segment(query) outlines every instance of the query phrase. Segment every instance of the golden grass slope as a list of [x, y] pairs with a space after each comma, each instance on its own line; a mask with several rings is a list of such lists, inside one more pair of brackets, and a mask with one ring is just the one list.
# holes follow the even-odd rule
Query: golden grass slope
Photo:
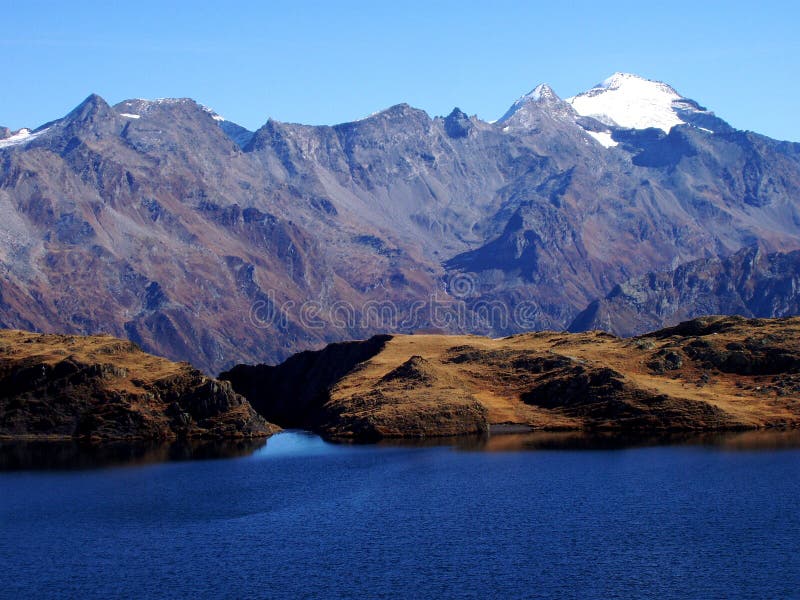
[[0, 330], [0, 437], [26, 438], [145, 439], [171, 439], [179, 437], [248, 437], [268, 435], [278, 429], [259, 416], [245, 399], [233, 391], [228, 383], [211, 379], [185, 363], [177, 363], [142, 352], [135, 344], [108, 336], [48, 335], [12, 330]]
[[600, 332], [573, 334], [549, 332], [525, 334], [499, 339], [470, 336], [416, 335], [391, 337], [376, 355], [361, 363], [329, 388], [321, 429], [334, 436], [408, 437], [482, 431], [501, 424], [519, 424], [535, 429], [617, 430], [632, 431], [713, 430], [800, 426], [800, 318], [747, 320], [739, 317], [707, 317], [637, 338], [624, 339]]

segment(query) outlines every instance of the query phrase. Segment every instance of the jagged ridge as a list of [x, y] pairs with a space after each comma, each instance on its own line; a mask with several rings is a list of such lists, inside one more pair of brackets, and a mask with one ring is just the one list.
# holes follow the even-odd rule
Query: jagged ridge
[[[441, 119], [402, 104], [357, 122], [324, 128], [270, 121], [251, 135], [191, 100], [127, 101], [113, 107], [94, 95], [69, 114], [0, 149], [0, 324], [10, 327], [80, 333], [108, 332], [172, 359], [185, 359], [212, 374], [237, 362], [275, 361], [331, 341], [434, 328], [502, 335], [537, 328], [566, 328], [587, 305], [626, 280], [698, 259], [724, 257], [758, 241], [768, 253], [800, 248], [797, 191], [800, 187], [800, 146], [712, 124], [706, 112], [675, 105], [683, 122], [668, 131], [623, 129], [580, 114], [543, 86], [507, 120], [492, 125], [458, 110]], [[439, 300], [465, 303], [464, 318], [436, 319], [432, 309]], [[320, 304], [323, 324], [311, 327], [299, 314], [308, 299]], [[374, 320], [375, 303], [389, 303], [394, 317], [380, 323]], [[505, 315], [486, 318], [486, 307], [504, 306]]]

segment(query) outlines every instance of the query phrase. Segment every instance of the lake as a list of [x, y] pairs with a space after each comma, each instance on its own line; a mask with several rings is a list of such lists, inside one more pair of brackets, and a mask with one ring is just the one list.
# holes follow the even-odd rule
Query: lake
[[586, 598], [649, 597], [800, 597], [800, 442], [796, 433], [738, 434], [657, 440], [584, 439], [573, 435], [511, 435], [482, 439], [441, 440], [434, 444], [334, 445], [308, 433], [288, 432], [251, 444], [92, 449], [71, 446], [0, 445], [0, 597], [216, 597], [487, 598], [559, 597]]

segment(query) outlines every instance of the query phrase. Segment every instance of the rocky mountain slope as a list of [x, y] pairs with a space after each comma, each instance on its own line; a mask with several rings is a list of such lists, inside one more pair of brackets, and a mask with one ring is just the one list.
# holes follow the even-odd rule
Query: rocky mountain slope
[[277, 366], [238, 366], [222, 375], [266, 417], [282, 425], [310, 428], [330, 436], [366, 439], [448, 435], [514, 429], [571, 430], [643, 434], [670, 431], [701, 431], [800, 426], [800, 318], [773, 320], [749, 320], [739, 317], [707, 317], [632, 339], [621, 339], [600, 331], [577, 334], [547, 332], [523, 334], [501, 339], [438, 335], [380, 336], [367, 341], [332, 345], [320, 351], [302, 353]]
[[800, 251], [768, 254], [756, 247], [750, 247], [725, 258], [703, 259], [685, 264], [672, 271], [651, 273], [619, 284], [604, 298], [593, 302], [570, 324], [569, 331], [582, 331], [599, 329], [623, 336], [637, 335], [667, 325], [674, 325], [684, 320], [705, 315], [720, 314], [765, 317], [800, 314]]
[[0, 334], [0, 438], [115, 440], [167, 440], [179, 438], [241, 438], [265, 436], [279, 430], [258, 415], [244, 398], [233, 391], [228, 383], [210, 379], [185, 363], [178, 364], [143, 352], [130, 342], [106, 336], [83, 336], [44, 335], [4, 329]]
[[590, 304], [626, 281], [693, 261], [723, 258], [757, 242], [768, 254], [800, 249], [800, 145], [739, 131], [664, 84], [619, 74], [586, 93], [564, 101], [544, 84], [518, 100], [497, 123], [486, 123], [455, 108], [449, 116], [436, 118], [402, 103], [354, 123], [316, 127], [270, 121], [252, 133], [189, 99], [131, 100], [112, 106], [92, 95], [65, 117], [29, 131], [5, 132], [0, 140], [0, 326], [88, 334], [102, 332], [129, 339], [150, 351], [215, 373], [238, 362], [277, 361], [303, 349], [384, 332], [439, 331], [499, 335], [535, 329], [567, 327]]

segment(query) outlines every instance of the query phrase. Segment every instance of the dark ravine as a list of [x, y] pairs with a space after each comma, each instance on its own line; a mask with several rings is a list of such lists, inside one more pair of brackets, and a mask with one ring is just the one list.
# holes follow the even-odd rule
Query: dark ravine
[[44, 335], [4, 329], [0, 333], [0, 439], [108, 441], [119, 440], [157, 441], [198, 438], [211, 439], [249, 438], [266, 436], [280, 430], [256, 413], [245, 398], [234, 392], [229, 383], [209, 378], [185, 363], [176, 363], [144, 353], [132, 343], [107, 336], [87, 336]]
[[486, 432], [491, 429], [571, 430], [619, 435], [647, 435], [679, 431], [713, 431], [800, 427], [800, 319], [747, 319], [740, 317], [706, 317], [629, 340], [598, 331], [577, 334], [550, 332], [523, 334], [500, 339], [439, 335], [381, 336], [366, 341], [332, 345], [320, 351], [302, 353], [277, 366], [239, 366], [221, 375], [270, 419], [281, 425], [308, 428], [327, 436], [360, 439], [429, 437]]

